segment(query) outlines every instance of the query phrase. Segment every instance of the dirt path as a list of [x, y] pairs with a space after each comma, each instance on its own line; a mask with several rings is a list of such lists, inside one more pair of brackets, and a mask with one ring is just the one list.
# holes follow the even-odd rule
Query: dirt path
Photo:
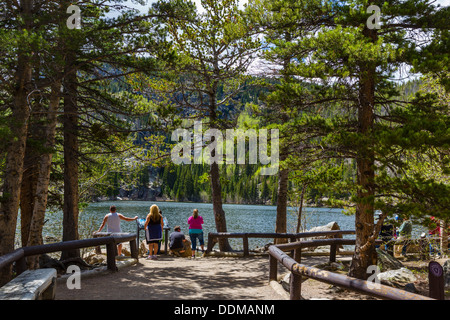
[[138, 264], [121, 269], [118, 273], [107, 273], [92, 277], [81, 279], [81, 289], [68, 290], [65, 282], [58, 281], [56, 299], [69, 300], [144, 300], [148, 299], [155, 300], [175, 300], [179, 299], [190, 300], [278, 300], [285, 299], [285, 296], [279, 294], [268, 283], [268, 276], [269, 268], [268, 257], [238, 258], [226, 257], [228, 258], [211, 257], [191, 259], [160, 255], [158, 260], [148, 260], [140, 258]]

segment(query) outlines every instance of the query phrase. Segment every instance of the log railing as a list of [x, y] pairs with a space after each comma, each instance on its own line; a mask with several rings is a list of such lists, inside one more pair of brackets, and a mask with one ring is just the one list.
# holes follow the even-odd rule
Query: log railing
[[136, 243], [136, 234], [132, 233], [116, 233], [109, 236], [96, 238], [77, 240], [61, 242], [35, 246], [23, 247], [0, 257], [0, 269], [1, 269], [16, 261], [16, 272], [19, 274], [27, 270], [26, 257], [49, 253], [57, 252], [76, 249], [106, 245], [107, 253], [107, 269], [113, 271], [117, 271], [115, 257], [117, 254], [117, 249], [116, 245], [123, 242], [129, 242], [131, 254], [132, 257], [138, 259], [138, 251]]
[[[434, 300], [434, 299], [377, 283], [363, 280], [301, 264], [301, 249], [306, 247], [327, 245], [334, 246], [340, 245], [355, 244], [355, 239], [321, 239], [317, 240], [305, 241], [269, 246], [269, 281], [277, 281], [277, 266], [279, 262], [291, 272], [290, 283], [290, 300], [301, 300], [301, 290], [302, 276], [341, 287], [347, 289], [358, 292], [378, 298], [392, 300]], [[283, 251], [291, 251], [294, 250], [293, 258]], [[333, 261], [335, 258], [330, 251], [330, 261]]]
[[[355, 234], [355, 230], [333, 230], [331, 231], [310, 232], [296, 233], [226, 233], [222, 232], [218, 233], [208, 233], [208, 241], [206, 253], [210, 253], [217, 242], [221, 238], [242, 238], [243, 242], [243, 252], [244, 256], [249, 256], [249, 238], [258, 238], [281, 239], [289, 239], [292, 243], [302, 238], [311, 238], [327, 236], [330, 237], [341, 237], [347, 234]], [[332, 249], [333, 253], [329, 253], [336, 255], [337, 246], [333, 246]]]

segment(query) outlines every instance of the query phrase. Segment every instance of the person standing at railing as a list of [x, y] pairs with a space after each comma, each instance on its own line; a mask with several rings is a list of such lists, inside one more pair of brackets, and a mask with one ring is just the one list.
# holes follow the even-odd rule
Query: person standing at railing
[[146, 240], [149, 247], [149, 254], [147, 259], [152, 260], [156, 260], [158, 251], [158, 245], [162, 238], [163, 232], [163, 218], [157, 205], [152, 205], [146, 219], [145, 225], [144, 225], [146, 233]]
[[204, 252], [204, 241], [202, 225], [204, 222], [202, 217], [198, 213], [198, 209], [194, 209], [193, 211], [193, 215], [188, 218], [189, 230], [189, 236], [191, 240], [192, 252], [192, 258], [195, 258], [195, 253], [197, 245], [197, 240], [198, 238], [201, 248], [202, 252]]
[[[112, 233], [122, 233], [120, 224], [121, 220], [128, 221], [133, 221], [138, 219], [138, 215], [133, 218], [126, 217], [121, 214], [116, 212], [116, 208], [114, 205], [110, 205], [110, 213], [106, 214], [98, 231], [96, 232], [101, 232], [106, 223], [107, 227], [107, 232]], [[120, 243], [117, 247], [118, 255], [121, 256], [122, 254], [122, 244]]]

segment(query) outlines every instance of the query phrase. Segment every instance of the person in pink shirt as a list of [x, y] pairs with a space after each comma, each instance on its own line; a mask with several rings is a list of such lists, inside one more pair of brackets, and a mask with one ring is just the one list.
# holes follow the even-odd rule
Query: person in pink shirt
[[198, 239], [201, 247], [202, 253], [204, 250], [204, 242], [202, 224], [204, 223], [203, 219], [198, 213], [198, 209], [194, 209], [193, 211], [193, 215], [188, 218], [189, 230], [189, 236], [191, 240], [192, 256], [192, 258], [195, 258], [195, 253], [197, 245], [197, 239]]

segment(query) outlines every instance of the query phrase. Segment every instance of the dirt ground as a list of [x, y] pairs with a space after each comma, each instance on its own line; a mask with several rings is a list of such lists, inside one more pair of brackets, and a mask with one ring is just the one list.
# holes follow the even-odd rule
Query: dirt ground
[[108, 273], [81, 280], [81, 290], [69, 290], [64, 283], [59, 282], [56, 291], [56, 299], [69, 300], [118, 300], [175, 300], [179, 299], [190, 300], [280, 300], [284, 298], [268, 285], [268, 258], [264, 257], [243, 259], [244, 258], [225, 258], [211, 257], [191, 259], [161, 255], [158, 260], [148, 260], [141, 258], [137, 264], [120, 270], [116, 273]]
[[[158, 260], [147, 260], [141, 257], [137, 264], [124, 268], [115, 273], [103, 273], [94, 277], [82, 278], [80, 290], [69, 290], [64, 281], [58, 281], [56, 293], [56, 300], [285, 300], [289, 298], [288, 293], [282, 289], [280, 285], [270, 285], [268, 281], [269, 267], [268, 256], [263, 256], [247, 258], [229, 257], [201, 257], [193, 259], [160, 255]], [[375, 298], [339, 288], [311, 279], [302, 282], [302, 297], [307, 300], [376, 300]], [[428, 295], [428, 287], [427, 274], [423, 272], [423, 265], [410, 264], [419, 280], [414, 284], [421, 295]], [[312, 266], [327, 261], [328, 257], [309, 257], [302, 260], [303, 264]], [[281, 264], [278, 269], [280, 275], [287, 271]]]

